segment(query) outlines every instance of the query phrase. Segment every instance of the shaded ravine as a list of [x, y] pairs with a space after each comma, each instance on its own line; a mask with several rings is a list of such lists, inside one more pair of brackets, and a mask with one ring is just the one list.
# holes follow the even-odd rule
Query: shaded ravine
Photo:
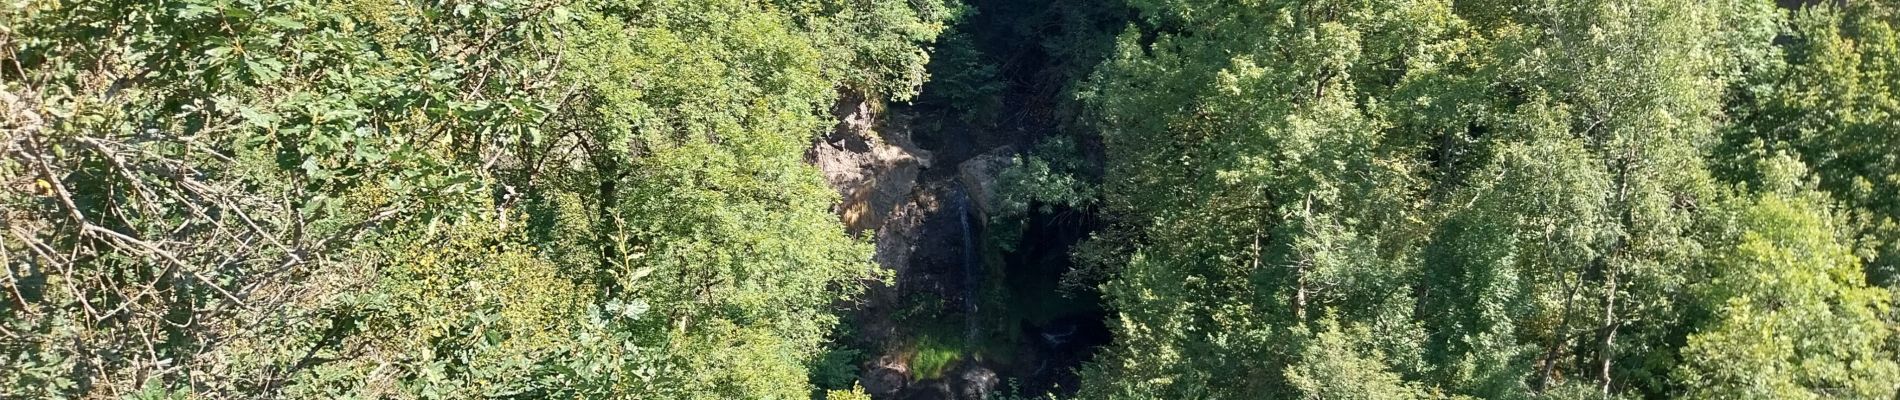
[[[1077, 142], [1083, 160], [1099, 160], [1099, 140], [1087, 132], [1069, 132], [1074, 103], [1069, 100], [1070, 86], [1099, 59], [1073, 45], [1050, 47], [1050, 43], [1081, 44], [1080, 48], [1108, 49], [1125, 22], [1119, 8], [1091, 0], [969, 0], [977, 11], [954, 28], [959, 39], [940, 43], [929, 69], [933, 78], [913, 104], [871, 104], [849, 93], [834, 110], [842, 124], [815, 145], [809, 156], [844, 198], [837, 211], [853, 233], [874, 232], [877, 265], [893, 273], [889, 281], [871, 284], [863, 298], [845, 304], [845, 326], [835, 338], [834, 348], [846, 349], [865, 389], [876, 399], [978, 399], [1015, 390], [1026, 397], [1072, 393], [1076, 386], [1075, 370], [1110, 340], [1098, 297], [1088, 285], [1063, 291], [1062, 279], [1072, 268], [1070, 250], [1097, 228], [1092, 209], [1058, 209], [1011, 216], [994, 227], [999, 174], [1046, 140], [1059, 137]], [[971, 83], [988, 89], [972, 94]], [[833, 376], [831, 385], [849, 385]]]
[[[894, 274], [890, 281], [873, 285], [859, 301], [845, 304], [848, 336], [836, 338], [834, 346], [862, 352], [857, 380], [877, 399], [977, 399], [1007, 391], [1012, 384], [1027, 395], [1074, 388], [1073, 370], [1108, 337], [1094, 295], [1066, 296], [1058, 291], [1063, 274], [1069, 269], [1068, 251], [1090, 231], [1073, 210], [1065, 210], [1066, 219], [1038, 213], [1030, 217], [1015, 251], [1001, 251], [986, 234], [988, 222], [983, 201], [994, 189], [996, 172], [1017, 154], [1014, 146], [1000, 146], [985, 152], [970, 151], [984, 139], [972, 136], [938, 138], [928, 150], [910, 144], [911, 121], [928, 114], [907, 106], [875, 118], [854, 114], [841, 118], [851, 122], [815, 145], [810, 156], [844, 198], [837, 211], [854, 232], [876, 232], [877, 263]], [[837, 109], [859, 114], [875, 107], [842, 106]], [[949, 160], [943, 155], [963, 155], [965, 159]]]

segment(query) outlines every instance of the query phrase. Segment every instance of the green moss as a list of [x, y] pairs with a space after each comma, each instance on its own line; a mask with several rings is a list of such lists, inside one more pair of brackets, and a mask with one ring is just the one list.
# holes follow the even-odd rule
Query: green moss
[[951, 335], [949, 340], [937, 335], [925, 334], [919, 336], [916, 341], [914, 350], [910, 353], [909, 362], [913, 380], [925, 380], [941, 378], [944, 371], [961, 359], [965, 352], [965, 343]]

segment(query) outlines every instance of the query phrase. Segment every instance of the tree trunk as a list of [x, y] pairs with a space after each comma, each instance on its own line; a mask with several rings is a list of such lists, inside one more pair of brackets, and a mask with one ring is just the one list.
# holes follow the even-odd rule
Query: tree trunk
[[1615, 270], [1611, 268], [1606, 270], [1607, 286], [1606, 291], [1606, 303], [1604, 311], [1604, 316], [1607, 326], [1601, 339], [1600, 360], [1600, 371], [1601, 391], [1606, 396], [1610, 394], [1612, 361], [1614, 357], [1614, 340], [1618, 326], [1614, 313], [1616, 301], [1617, 281]]
[[1567, 285], [1565, 302], [1561, 313], [1560, 322], [1556, 330], [1552, 332], [1552, 337], [1547, 347], [1536, 385], [1534, 387], [1536, 393], [1543, 393], [1547, 388], [1553, 372], [1557, 357], [1561, 354], [1564, 344], [1568, 342], [1570, 321], [1572, 314], [1572, 309], [1576, 295], [1583, 285], [1583, 277], [1578, 275], [1576, 283]]

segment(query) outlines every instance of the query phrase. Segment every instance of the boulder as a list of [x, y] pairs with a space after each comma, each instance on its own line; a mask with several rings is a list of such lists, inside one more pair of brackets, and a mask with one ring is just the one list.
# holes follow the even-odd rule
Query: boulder
[[986, 400], [996, 393], [1001, 380], [994, 371], [975, 362], [968, 362], [954, 372], [954, 387], [958, 399], [967, 400]]
[[860, 382], [869, 394], [877, 398], [890, 398], [900, 393], [908, 386], [909, 380], [908, 366], [901, 359], [891, 355], [886, 355], [866, 364], [866, 368], [860, 375]]
[[958, 166], [958, 178], [963, 191], [968, 197], [980, 220], [986, 221], [997, 206], [998, 175], [1016, 162], [1016, 152], [1012, 147], [1003, 146], [973, 157]]

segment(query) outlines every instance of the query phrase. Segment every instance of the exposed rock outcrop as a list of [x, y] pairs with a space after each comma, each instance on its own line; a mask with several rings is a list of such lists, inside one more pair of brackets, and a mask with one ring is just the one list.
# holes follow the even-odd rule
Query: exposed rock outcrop
[[860, 380], [867, 392], [878, 398], [890, 398], [900, 393], [909, 384], [909, 373], [908, 366], [900, 359], [892, 355], [886, 355], [870, 363], [867, 370], [861, 375]]
[[986, 400], [996, 393], [1001, 382], [996, 372], [977, 363], [964, 363], [963, 367], [954, 372], [955, 380], [954, 385], [958, 399], [965, 400]]
[[994, 212], [997, 202], [997, 178], [1002, 171], [1016, 162], [1014, 147], [1002, 146], [976, 156], [958, 165], [958, 181], [969, 198], [977, 213], [985, 221]]
[[878, 229], [915, 188], [920, 170], [929, 166], [931, 154], [914, 146], [900, 127], [886, 130], [880, 128], [876, 108], [866, 101], [849, 96], [835, 107], [834, 112], [842, 121], [832, 132], [807, 151], [807, 160], [822, 171], [826, 179], [843, 197], [837, 210], [848, 229], [854, 234], [869, 229]]
[[834, 106], [834, 116], [841, 121], [832, 132], [816, 141], [807, 152], [807, 161], [820, 169], [828, 184], [842, 196], [835, 210], [851, 235], [875, 232], [873, 262], [894, 275], [896, 280], [874, 286], [854, 305], [858, 345], [871, 346], [879, 353], [861, 366], [860, 383], [877, 399], [904, 398], [926, 388], [913, 383], [906, 359], [899, 352], [875, 348], [887, 345], [905, 329], [889, 318], [902, 304], [904, 293], [918, 291], [943, 292], [939, 275], [918, 269], [929, 265], [917, 261], [920, 246], [931, 233], [925, 231], [941, 204], [935, 191], [920, 187], [923, 170], [930, 166], [932, 153], [917, 148], [908, 137], [908, 125], [900, 118], [886, 118], [874, 104], [849, 93]]
[[[835, 210], [850, 233], [856, 235], [868, 230], [876, 232], [874, 262], [901, 278], [913, 276], [910, 265], [929, 208], [920, 202], [919, 178], [922, 170], [930, 166], [932, 154], [915, 146], [910, 140], [907, 123], [882, 116], [879, 107], [857, 95], [847, 94], [834, 106], [833, 113], [840, 122], [833, 131], [813, 144], [807, 153], [808, 162], [820, 169], [827, 182], [843, 197]], [[866, 299], [867, 307], [873, 309], [896, 300], [894, 290], [873, 290]], [[868, 327], [875, 340], [881, 327]]]
[[[995, 176], [1014, 161], [1014, 148], [1000, 147], [972, 157], [971, 145], [964, 141], [941, 143], [945, 160], [936, 160], [958, 168], [930, 171], [934, 154], [912, 144], [907, 114], [881, 115], [877, 106], [849, 94], [833, 108], [840, 122], [833, 131], [814, 143], [807, 153], [808, 161], [822, 171], [826, 181], [843, 197], [835, 210], [851, 234], [874, 232], [875, 262], [896, 277], [885, 284], [873, 284], [867, 293], [852, 303], [855, 345], [872, 351], [873, 356], [861, 364], [860, 383], [876, 399], [980, 399], [993, 395], [1002, 379], [992, 366], [969, 357], [939, 378], [919, 379], [909, 370], [906, 345], [917, 328], [893, 317], [915, 307], [918, 298], [960, 301], [966, 307], [933, 311], [974, 314], [975, 275], [972, 262], [972, 223], [988, 215], [995, 205]], [[966, 210], [979, 217], [975, 220], [965, 219]]]

